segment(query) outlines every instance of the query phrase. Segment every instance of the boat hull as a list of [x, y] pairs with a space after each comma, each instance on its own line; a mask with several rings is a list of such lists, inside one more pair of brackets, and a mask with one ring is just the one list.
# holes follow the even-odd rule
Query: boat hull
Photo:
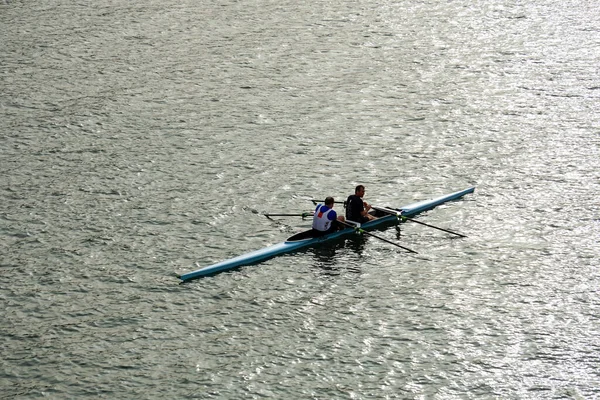
[[[186, 281], [212, 275], [243, 266], [255, 264], [280, 255], [297, 251], [301, 249], [344, 237], [354, 233], [355, 229], [351, 228], [347, 228], [321, 237], [306, 237], [295, 240], [294, 239], [302, 236], [296, 235], [283, 242], [273, 245], [232, 258], [179, 276], [182, 281]], [[434, 208], [447, 202], [459, 199], [465, 195], [473, 192], [476, 188], [472, 187], [464, 190], [448, 194], [429, 200], [422, 201], [406, 205], [396, 209], [402, 212], [402, 216], [411, 217]], [[398, 223], [398, 217], [395, 215], [389, 215], [364, 223], [360, 228], [367, 231], [386, 227]]]

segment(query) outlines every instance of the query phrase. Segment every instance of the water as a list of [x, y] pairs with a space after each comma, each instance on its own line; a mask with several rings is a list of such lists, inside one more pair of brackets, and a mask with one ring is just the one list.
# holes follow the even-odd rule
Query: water
[[[13, 1], [0, 4], [0, 165], [1, 339], [0, 398], [551, 398], [594, 398], [600, 396], [599, 245], [600, 141], [597, 5], [593, 2], [526, 1], [474, 2], [267, 2], [96, 2], [89, 4]], [[181, 286], [174, 275], [280, 241], [310, 223], [299, 219], [266, 220], [260, 213], [308, 211], [311, 197], [346, 197], [359, 182], [367, 186], [366, 199], [375, 204], [405, 204], [476, 185], [476, 193], [421, 216], [423, 221], [468, 234], [463, 240], [411, 223], [379, 234], [420, 252], [416, 258], [374, 238], [361, 238], [276, 259]]]

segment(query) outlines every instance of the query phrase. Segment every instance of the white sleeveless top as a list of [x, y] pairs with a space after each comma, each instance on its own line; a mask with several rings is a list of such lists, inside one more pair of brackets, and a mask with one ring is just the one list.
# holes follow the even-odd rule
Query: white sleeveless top
[[[324, 205], [319, 204], [315, 210], [312, 227], [313, 229], [321, 231], [327, 231], [331, 226], [332, 220], [335, 219], [335, 212], [331, 209]], [[333, 211], [333, 215], [331, 214]]]

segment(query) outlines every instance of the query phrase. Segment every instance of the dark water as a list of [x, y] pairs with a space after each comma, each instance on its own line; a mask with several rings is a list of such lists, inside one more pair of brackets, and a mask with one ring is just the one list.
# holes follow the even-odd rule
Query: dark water
[[[247, 1], [169, 2], [104, 1], [85, 3], [13, 0], [0, 4], [0, 315], [0, 398], [536, 398], [592, 399], [600, 396], [599, 256], [600, 252], [600, 95], [598, 5], [589, 1], [411, 2], [325, 2]], [[476, 193], [421, 216], [423, 221], [466, 233], [463, 240], [414, 224], [403, 225], [399, 243], [420, 252], [416, 258], [373, 238], [359, 238], [277, 259], [181, 286], [174, 275], [280, 241], [310, 223], [299, 219], [266, 220], [260, 213], [308, 211], [311, 197], [346, 197], [359, 182], [367, 186], [366, 199], [375, 204], [405, 204], [476, 185]], [[399, 240], [396, 230], [380, 232], [388, 240]]]

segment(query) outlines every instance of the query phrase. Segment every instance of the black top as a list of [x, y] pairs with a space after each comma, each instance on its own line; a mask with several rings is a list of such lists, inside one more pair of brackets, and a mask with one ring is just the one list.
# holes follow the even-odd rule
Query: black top
[[346, 209], [346, 219], [356, 222], [363, 223], [368, 221], [369, 219], [361, 215], [361, 212], [364, 211], [364, 206], [362, 198], [356, 195], [350, 195], [347, 200]]

